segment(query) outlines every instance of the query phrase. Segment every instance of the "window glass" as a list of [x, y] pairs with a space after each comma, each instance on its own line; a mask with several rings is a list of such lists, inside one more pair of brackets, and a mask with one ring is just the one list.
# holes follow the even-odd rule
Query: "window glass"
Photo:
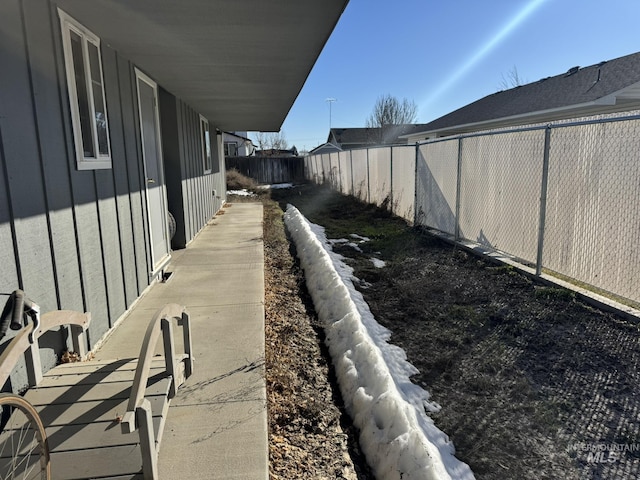
[[226, 143], [225, 146], [225, 156], [237, 156], [237, 143]]
[[73, 66], [75, 77], [75, 83], [81, 132], [81, 137], [84, 154], [85, 157], [95, 157], [95, 151], [93, 143], [91, 115], [90, 113], [89, 98], [85, 73], [85, 65], [82, 44], [82, 39], [75, 31], [70, 31], [70, 36], [73, 59]]
[[201, 118], [202, 147], [203, 155], [203, 167], [205, 173], [211, 172], [212, 168], [212, 156], [209, 126], [206, 120]]
[[100, 155], [109, 155], [109, 149], [107, 137], [107, 131], [106, 112], [103, 91], [102, 77], [101, 73], [99, 52], [97, 46], [92, 43], [88, 42], [89, 59], [91, 76], [91, 81], [94, 104], [95, 120], [99, 151]]
[[107, 107], [105, 98], [100, 45], [100, 39], [82, 25], [62, 11], [58, 9], [61, 25], [66, 73], [77, 168], [81, 170], [111, 168]]

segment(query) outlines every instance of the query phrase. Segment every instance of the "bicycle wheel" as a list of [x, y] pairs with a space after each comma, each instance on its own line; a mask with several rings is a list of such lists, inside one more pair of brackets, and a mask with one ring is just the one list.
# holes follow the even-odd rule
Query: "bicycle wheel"
[[49, 452], [44, 428], [40, 418], [34, 407], [22, 397], [11, 394], [0, 394], [0, 407], [2, 411], [0, 438], [0, 479], [41, 480], [50, 480], [50, 473]]

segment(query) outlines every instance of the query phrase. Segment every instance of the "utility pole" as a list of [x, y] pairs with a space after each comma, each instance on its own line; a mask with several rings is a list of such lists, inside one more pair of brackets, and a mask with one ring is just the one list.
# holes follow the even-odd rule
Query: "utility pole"
[[331, 131], [332, 123], [332, 103], [336, 102], [338, 100], [335, 98], [330, 97], [325, 100], [329, 105], [329, 125]]

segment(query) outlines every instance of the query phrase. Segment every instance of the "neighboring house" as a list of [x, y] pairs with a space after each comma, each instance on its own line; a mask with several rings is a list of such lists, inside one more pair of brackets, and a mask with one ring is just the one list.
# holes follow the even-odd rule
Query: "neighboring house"
[[[0, 9], [0, 293], [21, 288], [46, 311], [62, 309], [90, 311], [93, 319], [88, 334], [89, 348], [96, 344], [151, 283], [161, 278], [171, 259], [169, 211], [176, 223], [173, 248], [185, 247], [224, 203], [226, 189], [222, 131], [278, 131], [349, 0], [300, 0], [293, 2], [170, 0], [141, 1], [101, 0], [1, 0]], [[50, 367], [64, 346], [65, 332], [54, 332], [43, 350], [43, 367]]]
[[544, 123], [555, 121], [635, 110], [640, 109], [640, 53], [636, 53], [583, 68], [574, 67], [562, 74], [545, 78], [535, 82], [492, 94], [441, 117], [425, 125], [421, 131], [404, 136], [408, 143], [415, 143], [427, 139], [507, 127]]
[[247, 132], [223, 132], [224, 156], [227, 157], [240, 157], [251, 156], [255, 154], [255, 147], [251, 139], [247, 138]]
[[328, 142], [323, 144], [316, 147], [309, 152], [307, 152], [307, 155], [313, 155], [318, 154], [331, 153], [343, 151], [340, 147], [332, 143]]
[[344, 150], [348, 150], [383, 145], [406, 144], [407, 142], [403, 136], [410, 134], [416, 131], [421, 131], [425, 124], [405, 124], [403, 125], [391, 125], [383, 127], [369, 128], [331, 128], [328, 137], [327, 142], [337, 146]]

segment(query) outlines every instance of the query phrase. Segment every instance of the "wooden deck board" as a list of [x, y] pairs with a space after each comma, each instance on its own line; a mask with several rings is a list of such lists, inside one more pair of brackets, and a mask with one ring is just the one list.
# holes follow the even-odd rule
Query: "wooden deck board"
[[[83, 362], [60, 365], [50, 370], [39, 385], [29, 390], [24, 396], [38, 411], [46, 428], [51, 456], [52, 478], [61, 479], [110, 478], [123, 480], [141, 478], [142, 461], [138, 431], [123, 435], [119, 421], [121, 416], [125, 414], [138, 360], [124, 359], [111, 362]], [[171, 380], [164, 371], [164, 357], [158, 357], [153, 359], [145, 396], [151, 403], [156, 444], [160, 444], [169, 404], [168, 394]], [[178, 385], [184, 381], [184, 362], [178, 361], [176, 374]]]
[[[78, 402], [71, 404], [38, 405], [36, 408], [44, 424], [49, 426], [64, 425], [75, 423], [83, 423], [112, 421], [123, 415], [126, 409], [128, 399], [113, 399], [100, 401]], [[165, 403], [164, 397], [160, 396], [147, 397], [151, 403], [152, 411], [154, 416], [158, 416], [162, 414], [163, 403]]]
[[[106, 360], [99, 361], [95, 360], [62, 364], [58, 365], [44, 374], [44, 376], [57, 375], [61, 372], [70, 373], [84, 373], [90, 371], [103, 371], [107, 372], [120, 371], [132, 371], [136, 369], [138, 360], [135, 358], [125, 358], [110, 361]], [[164, 357], [158, 356], [152, 359], [153, 367], [164, 366]]]
[[142, 460], [139, 445], [128, 445], [105, 448], [57, 452], [51, 453], [51, 460], [52, 478], [70, 480], [106, 477], [134, 478], [142, 472]]
[[[170, 401], [193, 368], [192, 344], [189, 313], [184, 306], [171, 302], [155, 313], [146, 328], [138, 358], [118, 358], [106, 361], [89, 361], [59, 365], [43, 373], [37, 339], [42, 333], [68, 323], [76, 327], [70, 329], [74, 349], [85, 358], [86, 332], [90, 321], [90, 314], [65, 311], [48, 312], [42, 316], [39, 329], [30, 325], [11, 340], [3, 351], [1, 368], [2, 382], [8, 379], [21, 356], [26, 356], [29, 385], [36, 385], [23, 396], [39, 413], [38, 427], [41, 431], [43, 421], [51, 464], [52, 478], [61, 480], [86, 479], [127, 480], [158, 477], [157, 458]], [[6, 478], [6, 469], [13, 479], [17, 459], [24, 463], [45, 460], [36, 441], [26, 448], [21, 442], [35, 432], [32, 425], [19, 418], [23, 408], [3, 409], [0, 437], [0, 478]], [[176, 320], [183, 334], [179, 340], [182, 354], [176, 355], [173, 327]], [[43, 435], [34, 435], [42, 441]]]
[[[69, 385], [45, 387], [35, 387], [31, 389], [25, 394], [25, 398], [34, 405], [71, 404], [79, 402], [124, 399], [128, 399], [131, 392], [131, 387], [133, 379], [133, 374], [130, 381], [125, 381], [91, 384]], [[161, 377], [157, 375], [150, 378], [147, 388], [147, 395], [163, 395], [165, 383], [167, 382], [167, 377]]]
[[[47, 374], [38, 385], [38, 388], [57, 386], [105, 383], [124, 381], [131, 381], [133, 377], [134, 371], [129, 371], [118, 370], [106, 372], [67, 372], [63, 371], [55, 375]], [[150, 378], [159, 373], [164, 373], [164, 367], [153, 367], [150, 371]]]
[[[73, 425], [45, 427], [49, 443], [50, 452], [58, 452], [74, 450], [80, 450], [85, 451], [91, 449], [98, 449], [106, 447], [130, 445], [137, 445], [139, 442], [139, 435], [137, 431], [129, 434], [123, 434], [119, 422], [115, 421], [111, 422], [99, 422], [82, 425]], [[154, 428], [156, 435], [162, 419], [157, 416], [154, 420]]]

